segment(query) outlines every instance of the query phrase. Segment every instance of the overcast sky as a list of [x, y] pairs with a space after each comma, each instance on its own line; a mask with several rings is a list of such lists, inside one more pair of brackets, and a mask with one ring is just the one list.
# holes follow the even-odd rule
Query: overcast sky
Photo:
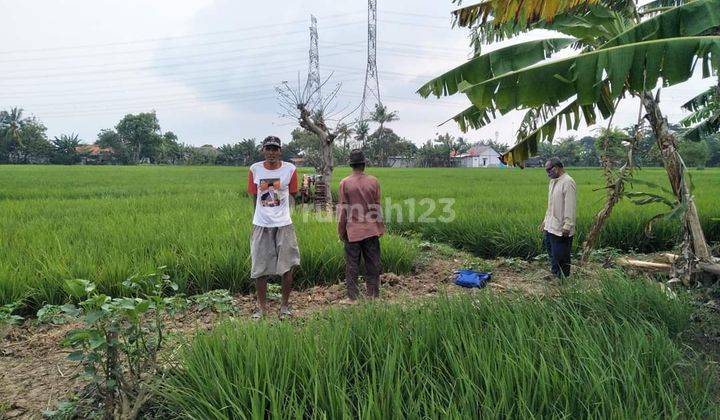
[[[174, 131], [184, 143], [220, 145], [251, 137], [261, 139], [273, 133], [287, 140], [295, 122], [281, 116], [274, 89], [282, 80], [294, 81], [307, 75], [310, 13], [318, 17], [321, 77], [332, 75], [331, 84], [342, 82], [338, 106], [351, 110], [359, 104], [363, 88], [367, 49], [367, 2], [359, 0], [324, 0], [247, 2], [231, 0], [28, 0], [20, 1], [0, 0], [3, 15], [0, 36], [5, 41], [0, 49], [0, 109], [20, 106], [46, 124], [50, 137], [75, 131], [87, 143], [93, 142], [101, 129], [113, 127], [125, 114], [156, 110], [163, 131]], [[378, 1], [378, 62], [382, 103], [399, 112], [400, 120], [389, 125], [400, 135], [419, 144], [441, 133], [461, 134], [453, 122], [436, 126], [470, 104], [464, 96], [458, 95], [440, 100], [425, 100], [414, 93], [425, 81], [466, 61], [470, 50], [466, 31], [450, 27], [450, 13], [454, 5], [448, 0]], [[684, 116], [678, 106], [713, 83], [698, 79], [663, 91], [661, 106], [673, 122]], [[464, 135], [474, 141], [492, 137], [512, 145], [519, 116], [508, 114], [484, 129]], [[614, 121], [620, 126], [635, 123], [639, 105], [628, 99], [621, 107]]]

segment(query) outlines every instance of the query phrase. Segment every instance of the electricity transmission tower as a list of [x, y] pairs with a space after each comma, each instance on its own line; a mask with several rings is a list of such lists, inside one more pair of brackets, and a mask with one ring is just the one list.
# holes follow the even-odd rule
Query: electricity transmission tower
[[377, 0], [368, 0], [368, 49], [366, 74], [364, 88], [360, 110], [360, 121], [364, 121], [367, 112], [369, 107], [368, 101], [375, 101], [381, 105], [378, 73], [377, 69], [376, 54], [377, 28]]
[[316, 101], [321, 100], [322, 96], [320, 91], [321, 87], [319, 64], [318, 32], [317, 29], [317, 19], [311, 14], [310, 39], [309, 64], [307, 88], [308, 86], [308, 92]]

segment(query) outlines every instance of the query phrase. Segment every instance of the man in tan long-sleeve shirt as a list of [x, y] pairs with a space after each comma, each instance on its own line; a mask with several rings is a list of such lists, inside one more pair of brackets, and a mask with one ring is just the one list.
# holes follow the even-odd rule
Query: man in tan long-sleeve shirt
[[548, 194], [548, 207], [540, 229], [544, 234], [544, 243], [551, 261], [551, 271], [557, 277], [566, 277], [570, 275], [570, 266], [573, 237], [575, 232], [576, 212], [576, 183], [565, 171], [562, 162], [557, 158], [552, 158], [546, 162], [545, 168], [550, 180]]
[[385, 231], [381, 208], [380, 187], [377, 179], [364, 173], [366, 161], [362, 151], [356, 149], [350, 152], [349, 164], [353, 170], [352, 174], [342, 180], [339, 187], [338, 220], [338, 235], [344, 243], [346, 264], [346, 280], [348, 299], [352, 302], [356, 301], [359, 293], [357, 283], [361, 256], [365, 263], [367, 294], [371, 299], [379, 296], [381, 264], [381, 256], [379, 238]]

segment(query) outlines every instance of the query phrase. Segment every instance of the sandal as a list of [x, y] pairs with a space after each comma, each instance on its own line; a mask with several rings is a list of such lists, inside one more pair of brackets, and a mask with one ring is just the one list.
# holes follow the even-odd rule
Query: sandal
[[290, 308], [286, 306], [282, 306], [280, 309], [279, 315], [279, 319], [282, 320], [292, 317], [292, 312]]
[[255, 309], [251, 317], [251, 319], [256, 321], [260, 320], [264, 317], [264, 313], [262, 309]]

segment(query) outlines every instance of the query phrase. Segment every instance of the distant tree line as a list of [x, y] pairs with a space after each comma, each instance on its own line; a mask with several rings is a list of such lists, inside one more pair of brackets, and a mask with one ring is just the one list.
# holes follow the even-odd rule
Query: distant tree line
[[[115, 127], [101, 130], [94, 142], [88, 143], [79, 138], [77, 134], [65, 134], [49, 139], [46, 128], [37, 118], [24, 116], [22, 109], [14, 108], [7, 111], [0, 111], [0, 163], [43, 164], [134, 164], [143, 163], [181, 165], [225, 165], [246, 166], [263, 159], [258, 140], [252, 138], [226, 144], [216, 148], [212, 145], [192, 146], [182, 143], [172, 131], [163, 132], [154, 112], [125, 115]], [[438, 134], [420, 145], [397, 134], [385, 124], [398, 120], [397, 111], [389, 112], [382, 106], [376, 108], [371, 120], [379, 124], [371, 134], [367, 122], [360, 122], [353, 127], [341, 126], [333, 148], [335, 165], [344, 165], [351, 148], [361, 148], [374, 166], [390, 166], [393, 159], [399, 157], [413, 162], [416, 167], [449, 167], [455, 164], [454, 155], [465, 153], [477, 142], [447, 134]], [[557, 156], [568, 166], [600, 167], [600, 158], [605, 135], [609, 138], [608, 158], [622, 160], [626, 152], [623, 140], [635, 132], [615, 129], [580, 138], [572, 136], [539, 145], [539, 156], [532, 161], [539, 166], [549, 157]], [[315, 134], [297, 127], [283, 148], [283, 158], [305, 166], [315, 167], [319, 165], [319, 144]], [[698, 142], [682, 141], [678, 146], [687, 165], [697, 167], [720, 166], [720, 136], [715, 135]], [[660, 166], [662, 161], [651, 131], [647, 130], [639, 134], [641, 140], [634, 156], [638, 166]], [[507, 151], [508, 145], [490, 140], [483, 140], [478, 143], [491, 147], [499, 153]], [[682, 131], [678, 126], [672, 126], [673, 130]]]

